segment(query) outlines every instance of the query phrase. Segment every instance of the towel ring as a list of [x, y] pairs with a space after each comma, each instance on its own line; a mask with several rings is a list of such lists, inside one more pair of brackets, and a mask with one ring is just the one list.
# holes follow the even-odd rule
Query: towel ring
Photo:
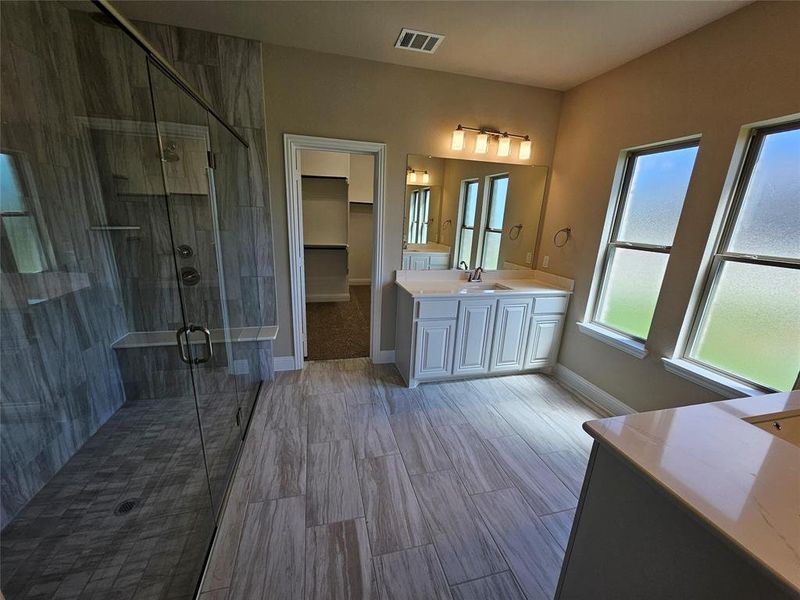
[[519, 237], [523, 228], [523, 224], [517, 224], [512, 226], [509, 230], [509, 239], [513, 240], [517, 240]]
[[[565, 246], [568, 242], [571, 237], [571, 227], [566, 227], [561, 229], [560, 229], [554, 234], [553, 239], [553, 243], [556, 247], [560, 248]], [[559, 234], [564, 233], [563, 243], [559, 243]]]

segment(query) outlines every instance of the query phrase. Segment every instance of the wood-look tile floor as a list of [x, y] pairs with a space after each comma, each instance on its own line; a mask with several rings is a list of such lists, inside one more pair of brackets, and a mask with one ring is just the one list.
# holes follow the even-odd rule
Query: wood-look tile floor
[[592, 441], [580, 425], [599, 416], [547, 376], [537, 374], [420, 385], [416, 390], [406, 389], [393, 365], [372, 365], [366, 358], [308, 363], [302, 372], [283, 373], [262, 391], [203, 585], [202, 600], [320, 599], [369, 598], [382, 599], [531, 600], [552, 599]]

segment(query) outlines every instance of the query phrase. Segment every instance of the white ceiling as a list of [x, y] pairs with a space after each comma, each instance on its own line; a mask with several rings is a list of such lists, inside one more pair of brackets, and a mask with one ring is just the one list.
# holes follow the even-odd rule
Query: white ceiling
[[[116, 0], [115, 5], [129, 18], [159, 22], [244, 37], [270, 43], [398, 64], [562, 90], [568, 89], [675, 39], [748, 4], [750, 0], [638, 1], [479, 1], [442, 2], [436, 1], [256, 1]], [[447, 35], [434, 56], [393, 48], [402, 26]]]

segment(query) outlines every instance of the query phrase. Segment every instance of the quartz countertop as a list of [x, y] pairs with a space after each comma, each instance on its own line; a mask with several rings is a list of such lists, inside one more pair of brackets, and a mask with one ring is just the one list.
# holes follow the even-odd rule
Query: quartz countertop
[[[396, 284], [414, 298], [437, 297], [477, 298], [487, 296], [506, 296], [534, 294], [539, 295], [563, 295], [572, 293], [572, 280], [532, 270], [489, 271], [483, 274], [481, 282], [467, 282], [467, 272], [455, 270], [449, 271], [410, 271], [398, 271]], [[474, 284], [482, 284], [486, 286], [497, 284], [504, 289], [488, 289], [466, 293], [461, 290]]]
[[800, 448], [748, 422], [779, 416], [783, 418], [800, 415], [800, 391], [765, 395], [642, 413], [587, 422], [583, 427], [600, 444], [612, 449], [739, 549], [762, 565], [792, 590], [800, 591]]

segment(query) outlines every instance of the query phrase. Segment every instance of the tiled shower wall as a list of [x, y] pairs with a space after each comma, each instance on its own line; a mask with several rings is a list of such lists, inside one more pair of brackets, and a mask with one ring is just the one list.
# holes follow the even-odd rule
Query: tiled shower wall
[[[112, 343], [127, 332], [172, 328], [181, 318], [174, 285], [160, 285], [170, 277], [171, 245], [164, 204], [109, 196], [96, 136], [82, 124], [88, 116], [146, 121], [153, 116], [136, 110], [149, 102], [148, 81], [131, 64], [145, 56], [112, 29], [90, 19], [86, 13], [69, 13], [61, 3], [4, 2], [2, 20], [2, 151], [16, 156], [28, 178], [43, 244], [48, 255], [48, 272], [23, 275], [3, 272], [0, 284], [1, 387], [0, 418], [2, 425], [0, 524], [4, 526], [71, 456], [126, 400], [122, 378]], [[157, 25], [139, 24], [147, 37], [248, 139], [249, 193], [226, 212], [238, 252], [226, 254], [226, 284], [230, 298], [231, 326], [274, 324], [276, 318], [269, 205], [267, 193], [260, 45], [256, 42]], [[137, 240], [89, 230], [92, 225], [105, 222], [123, 207], [144, 224]], [[262, 379], [271, 379], [271, 348], [263, 347], [258, 356]], [[173, 290], [164, 295], [153, 294], [154, 289]], [[139, 205], [120, 207], [115, 201]], [[202, 223], [188, 226], [208, 230]]]

